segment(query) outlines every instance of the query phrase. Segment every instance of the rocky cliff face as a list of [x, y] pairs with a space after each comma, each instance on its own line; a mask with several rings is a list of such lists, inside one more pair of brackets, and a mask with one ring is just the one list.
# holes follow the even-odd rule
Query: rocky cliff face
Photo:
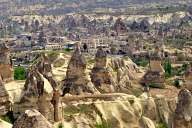
[[90, 80], [87, 74], [86, 73], [86, 68], [87, 64], [85, 59], [83, 55], [81, 54], [80, 47], [77, 45], [76, 49], [73, 54], [67, 68], [66, 77], [64, 81], [63, 90], [63, 95], [67, 94], [65, 93], [75, 94], [73, 95], [78, 95], [84, 93], [98, 93], [98, 91], [94, 86]]
[[34, 109], [30, 110], [26, 110], [25, 113], [20, 116], [16, 121], [13, 126], [13, 128], [53, 128], [53, 127], [43, 115], [36, 110]]
[[[148, 97], [144, 94], [139, 98], [136, 97], [131, 95], [122, 94], [118, 94], [112, 93], [114, 94], [92, 96], [95, 98], [93, 98], [87, 98], [83, 97], [71, 100], [74, 102], [68, 102], [66, 107], [64, 108], [64, 112], [66, 116], [64, 126], [70, 127], [68, 128], [75, 127], [80, 128], [84, 127], [89, 128], [95, 128], [97, 124], [97, 126], [105, 126], [115, 128], [155, 128], [155, 122], [161, 121], [158, 119], [159, 115], [158, 110], [159, 108], [152, 97]], [[80, 100], [84, 102], [78, 103], [74, 101]], [[95, 101], [90, 100], [96, 98], [94, 99], [98, 99]], [[73, 117], [71, 118], [68, 117]]]

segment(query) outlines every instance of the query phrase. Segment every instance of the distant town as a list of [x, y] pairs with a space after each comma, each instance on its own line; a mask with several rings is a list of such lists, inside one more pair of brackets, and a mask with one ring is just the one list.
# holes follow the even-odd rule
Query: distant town
[[23, 0], [8, 1], [0, 0], [0, 37], [0, 128], [191, 128], [192, 124], [191, 103], [192, 105], [192, 4], [190, 0], [182, 1], [175, 0], [171, 1], [153, 0], [148, 1], [144, 0], [120, 0], [106, 0], [102, 1], [98, 0], [81, 0], [77, 1], [59, 0], [33, 0], [29, 1]]

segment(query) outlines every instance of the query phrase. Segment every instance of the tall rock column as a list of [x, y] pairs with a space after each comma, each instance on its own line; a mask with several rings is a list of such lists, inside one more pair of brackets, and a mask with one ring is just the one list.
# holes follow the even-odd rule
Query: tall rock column
[[9, 95], [6, 89], [5, 89], [3, 81], [1, 75], [0, 76], [0, 116], [3, 115], [4, 115], [8, 112], [10, 108], [10, 104]]
[[116, 85], [112, 75], [110, 71], [107, 67], [107, 53], [100, 47], [97, 51], [97, 52], [95, 56], [95, 64], [92, 70], [91, 75], [91, 80], [99, 91], [104, 93], [109, 92], [114, 92], [116, 87], [114, 86]]
[[66, 77], [64, 81], [63, 90], [63, 95], [66, 95], [64, 94], [69, 93], [73, 95], [79, 95], [85, 93], [99, 93], [97, 89], [94, 86], [90, 80], [87, 74], [86, 73], [86, 67], [87, 65], [85, 57], [82, 54], [80, 50], [79, 43], [78, 45], [77, 43], [76, 48], [72, 56], [70, 61], [69, 62], [66, 74]]
[[60, 105], [61, 103], [60, 98], [60, 94], [59, 90], [55, 91], [54, 90], [53, 96], [52, 103], [54, 107], [54, 121], [56, 121], [57, 122], [62, 120], [62, 109], [60, 109]]
[[156, 46], [154, 53], [151, 55], [150, 56], [149, 69], [143, 77], [141, 81], [141, 84], [145, 85], [143, 86], [148, 86], [160, 88], [165, 88], [165, 72], [161, 64], [162, 64], [162, 55], [159, 48], [157, 47]]
[[58, 85], [56, 81], [53, 77], [52, 68], [52, 66], [47, 55], [45, 54], [41, 54], [40, 58], [38, 59], [40, 59], [36, 65], [36, 67], [41, 74], [47, 79], [48, 79], [48, 80], [51, 84], [54, 90], [58, 87]]
[[10, 49], [4, 44], [0, 44], [0, 74], [3, 80], [3, 81], [7, 82], [13, 80], [13, 73], [12, 62], [10, 56]]

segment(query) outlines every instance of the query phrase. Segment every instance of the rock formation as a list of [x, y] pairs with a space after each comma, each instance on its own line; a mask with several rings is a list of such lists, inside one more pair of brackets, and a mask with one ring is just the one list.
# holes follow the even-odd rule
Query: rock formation
[[3, 43], [4, 44], [0, 44], [0, 74], [2, 77], [3, 81], [7, 81], [5, 82], [13, 80], [13, 73], [12, 64], [10, 56], [10, 51], [8, 47]]
[[150, 26], [150, 24], [148, 20], [147, 19], [143, 19], [140, 24], [140, 27], [141, 31], [145, 32], [149, 32]]
[[50, 122], [42, 115], [37, 110], [33, 109], [31, 110], [27, 110], [20, 116], [19, 117], [16, 121], [13, 126], [13, 128], [53, 128], [52, 124], [50, 124]]
[[7, 91], [4, 86], [3, 81], [0, 75], [0, 116], [5, 115], [10, 109], [10, 104], [9, 95]]
[[90, 21], [88, 17], [84, 15], [81, 15], [79, 20], [79, 24], [78, 22], [79, 26], [81, 26], [87, 28], [89, 25]]
[[71, 29], [77, 26], [77, 24], [75, 18], [71, 15], [67, 15], [65, 18], [60, 21], [60, 24], [62, 27]]
[[165, 78], [164, 74], [165, 72], [162, 66], [161, 67], [161, 62], [162, 56], [159, 50], [159, 48], [156, 48], [154, 52], [150, 57], [150, 60], [149, 69], [145, 75], [143, 77], [141, 81], [141, 83], [145, 86], [156, 87], [160, 88], [164, 88], [165, 86]]
[[[170, 127], [171, 125], [172, 116], [172, 112], [170, 107], [165, 97], [163, 96], [156, 96], [155, 102], [157, 107], [158, 115], [159, 120], [157, 120], [164, 123], [162, 124], [167, 124], [165, 125]], [[173, 104], [177, 104], [175, 103], [177, 102], [173, 103]]]
[[176, 128], [191, 128], [192, 126], [192, 93], [189, 91], [185, 89], [182, 89], [179, 93], [178, 97], [178, 101], [176, 109], [174, 115], [173, 122], [173, 126], [171, 127]]
[[39, 72], [47, 79], [48, 79], [48, 80], [51, 84], [54, 90], [57, 90], [55, 89], [59, 86], [58, 85], [56, 81], [53, 77], [52, 68], [52, 66], [47, 55], [45, 54], [41, 54], [41, 55], [37, 64], [35, 65]]
[[95, 61], [96, 61], [91, 73], [91, 79], [94, 84], [96, 87], [100, 92], [113, 92], [117, 89], [115, 81], [110, 71], [107, 67], [107, 53], [101, 48], [100, 47], [97, 51], [97, 52], [95, 56]]
[[192, 92], [192, 65], [189, 65], [186, 72], [184, 77], [185, 79], [185, 83], [184, 84], [185, 88]]
[[126, 63], [123, 59], [119, 58], [114, 58], [116, 59], [111, 59], [111, 63], [110, 61], [109, 65], [115, 73], [116, 74], [114, 78], [116, 78], [116, 83], [118, 87], [118, 92], [123, 92], [127, 93], [129, 92], [131, 87], [132, 87], [132, 85], [131, 81], [134, 80], [135, 80], [136, 77], [135, 74], [137, 70], [137, 65], [132, 62]]
[[81, 53], [80, 48], [78, 43], [74, 52], [68, 65], [67, 71], [66, 73], [66, 77], [64, 81], [63, 90], [63, 95], [67, 94], [65, 93], [75, 94], [73, 95], [78, 95], [84, 93], [98, 93], [98, 91], [92, 83], [88, 77], [88, 75], [86, 73], [86, 65], [87, 67], [86, 61], [84, 57]]
[[114, 29], [118, 34], [121, 33], [127, 32], [127, 28], [125, 24], [122, 20], [121, 18], [118, 18], [115, 23], [114, 25]]
[[[71, 124], [67, 127], [70, 128], [75, 127], [79, 128], [83, 127], [88, 128], [94, 128], [96, 124], [100, 125], [104, 127], [104, 126], [112, 128], [155, 128], [155, 126], [152, 120], [148, 117], [144, 116], [143, 110], [144, 108], [140, 102], [140, 99], [135, 97], [135, 96], [123, 94], [109, 94], [107, 95], [102, 97], [102, 96], [95, 101], [91, 101], [90, 99], [87, 99], [88, 102], [85, 102], [85, 104], [80, 103], [80, 104], [76, 103], [75, 105], [71, 104], [63, 110], [66, 112], [71, 110], [71, 107], [74, 112], [75, 112], [71, 119], [71, 120], [64, 119], [65, 124]], [[84, 112], [80, 111], [84, 108], [86, 108]], [[86, 101], [86, 99], [79, 99], [77, 100], [82, 100]], [[150, 113], [153, 114], [154, 111]]]
[[54, 121], [54, 108], [51, 102], [52, 101], [53, 93], [53, 89], [49, 81], [36, 69], [31, 68], [29, 72], [26, 80], [20, 101], [18, 104], [18, 108], [14, 108], [16, 109], [15, 111], [16, 113], [19, 112], [21, 113], [29, 109], [36, 109], [50, 121]]

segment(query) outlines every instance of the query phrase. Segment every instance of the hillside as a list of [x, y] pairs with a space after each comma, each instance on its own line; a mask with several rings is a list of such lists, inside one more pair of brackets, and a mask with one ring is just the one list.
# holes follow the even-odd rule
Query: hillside
[[94, 12], [105, 13], [118, 12], [131, 13], [135, 14], [136, 13], [149, 13], [161, 11], [175, 11], [176, 8], [179, 11], [186, 9], [192, 4], [191, 0], [138, 0], [29, 0], [0, 0], [0, 11], [5, 13], [0, 14], [7, 15], [9, 14], [14, 15], [35, 14], [48, 15], [52, 14], [57, 15], [75, 12]]

